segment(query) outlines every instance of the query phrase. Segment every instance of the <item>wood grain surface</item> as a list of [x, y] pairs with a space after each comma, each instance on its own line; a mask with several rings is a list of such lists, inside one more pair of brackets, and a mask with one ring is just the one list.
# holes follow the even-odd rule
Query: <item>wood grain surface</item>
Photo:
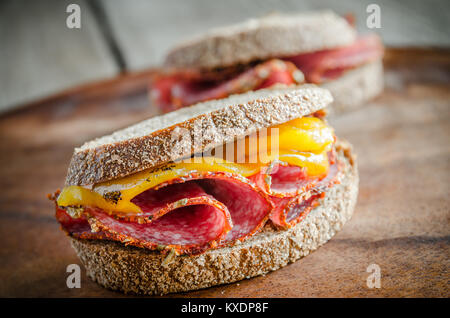
[[[450, 297], [450, 71], [450, 51], [391, 49], [386, 53], [386, 88], [384, 94], [361, 109], [331, 120], [339, 136], [346, 138], [352, 142], [358, 155], [360, 171], [360, 193], [354, 216], [332, 240], [307, 257], [268, 275], [218, 287], [177, 295], [171, 297], [301, 297], [309, 296], [338, 297]], [[0, 297], [74, 297], [93, 296], [120, 297], [125, 295], [104, 289], [88, 279], [82, 269], [81, 289], [66, 288], [67, 264], [81, 264], [54, 218], [53, 205], [45, 196], [62, 186], [73, 148], [88, 139], [108, 133], [156, 113], [149, 105], [146, 90], [149, 71], [120, 77], [109, 81], [77, 88], [38, 102], [0, 117]], [[366, 284], [367, 268], [372, 263], [381, 267], [381, 289], [369, 289]]]

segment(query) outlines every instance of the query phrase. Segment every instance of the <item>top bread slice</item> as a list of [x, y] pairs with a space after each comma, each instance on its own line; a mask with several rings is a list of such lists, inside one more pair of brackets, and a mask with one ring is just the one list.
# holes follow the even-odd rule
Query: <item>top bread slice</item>
[[273, 14], [261, 18], [248, 20], [242, 23], [215, 29], [180, 44], [173, 48], [166, 57], [165, 66], [172, 68], [189, 69], [194, 68], [208, 70], [242, 64], [257, 60], [262, 60], [274, 57], [281, 57], [350, 45], [356, 40], [356, 31], [345, 19], [331, 11], [319, 11], [315, 12], [306, 12], [294, 14]]
[[199, 153], [252, 133], [260, 129], [284, 123], [290, 120], [308, 115], [324, 108], [333, 101], [332, 95], [328, 90], [312, 85], [303, 85], [290, 88], [266, 89], [231, 96], [224, 99], [210, 101], [183, 108], [161, 116], [151, 118], [137, 124], [103, 137], [88, 142], [75, 150], [70, 163], [66, 180], [66, 186], [75, 185], [89, 185], [122, 177], [169, 162], [184, 158], [194, 153]]

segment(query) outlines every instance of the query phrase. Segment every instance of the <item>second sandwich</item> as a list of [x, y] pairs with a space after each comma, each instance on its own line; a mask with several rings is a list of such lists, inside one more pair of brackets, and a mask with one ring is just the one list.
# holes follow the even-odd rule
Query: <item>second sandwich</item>
[[167, 54], [165, 62], [165, 71], [155, 76], [151, 82], [150, 95], [153, 103], [165, 112], [206, 100], [223, 98], [229, 95], [262, 89], [276, 85], [298, 85], [306, 82], [321, 85], [331, 91], [335, 100], [331, 109], [336, 112], [346, 111], [362, 105], [367, 101], [381, 92], [383, 88], [383, 73], [381, 60], [383, 55], [383, 45], [380, 38], [375, 34], [359, 35], [348, 20], [330, 11], [320, 11], [295, 14], [275, 14], [237, 24], [211, 30], [199, 36], [180, 43]]

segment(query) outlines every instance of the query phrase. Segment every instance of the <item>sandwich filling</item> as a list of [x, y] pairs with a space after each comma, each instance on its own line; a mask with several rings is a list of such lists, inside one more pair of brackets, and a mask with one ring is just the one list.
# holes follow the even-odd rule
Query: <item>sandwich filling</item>
[[[300, 118], [271, 128], [269, 133], [263, 134], [259, 132], [197, 156], [164, 164], [126, 177], [89, 186], [67, 186], [53, 197], [56, 203], [56, 218], [69, 235], [82, 239], [102, 239], [119, 241], [126, 244], [166, 252], [171, 251], [177, 254], [196, 254], [214, 248], [232, 245], [254, 235], [266, 225], [281, 230], [289, 228], [302, 220], [312, 208], [318, 205], [326, 189], [336, 183], [339, 166], [334, 150], [335, 137], [333, 129], [318, 115]], [[237, 151], [242, 144], [244, 151]]]
[[383, 46], [379, 37], [374, 34], [365, 36], [361, 36], [351, 45], [334, 49], [325, 50], [292, 56], [275, 58], [265, 61], [209, 72], [190, 70], [185, 70], [156, 75], [150, 86], [150, 96], [152, 103], [160, 107], [162, 111], [166, 112], [207, 100], [224, 98], [230, 95], [266, 88], [276, 84], [297, 85], [305, 82], [319, 84], [339, 78], [346, 72], [352, 69], [377, 60], [383, 56]]

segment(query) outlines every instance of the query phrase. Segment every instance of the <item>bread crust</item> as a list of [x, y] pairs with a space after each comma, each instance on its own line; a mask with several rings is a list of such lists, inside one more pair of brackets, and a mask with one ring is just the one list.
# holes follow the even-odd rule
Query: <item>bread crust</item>
[[363, 106], [368, 101], [381, 93], [384, 88], [383, 66], [381, 58], [379, 60], [369, 63], [363, 65], [347, 72], [344, 75], [337, 79], [323, 84], [322, 87], [326, 88], [332, 93], [334, 100], [330, 108], [330, 115], [339, 114], [353, 110]]
[[320, 206], [312, 210], [305, 219], [289, 230], [283, 231], [276, 231], [268, 225], [262, 231], [243, 242], [232, 247], [211, 250], [196, 256], [178, 256], [170, 264], [162, 265], [165, 256], [153, 251], [132, 247], [128, 247], [116, 242], [83, 240], [71, 238], [72, 244], [87, 271], [89, 277], [104, 287], [128, 293], [154, 295], [190, 291], [233, 282], [271, 272], [289, 264], [309, 254], [334, 236], [352, 216], [357, 197], [359, 180], [356, 161], [347, 142], [341, 142], [337, 147], [339, 159], [345, 164], [339, 175], [341, 183], [327, 190], [326, 195]]
[[256, 19], [252, 19], [242, 23], [215, 29], [203, 35], [180, 44], [171, 50], [166, 57], [165, 66], [171, 68], [188, 69], [193, 68], [207, 70], [216, 68], [248, 63], [255, 60], [263, 60], [269, 58], [287, 56], [350, 45], [356, 38], [356, 32], [344, 18], [331, 11], [319, 11], [315, 12], [305, 12], [298, 14], [275, 14]]
[[185, 158], [187, 149], [189, 154], [202, 152], [231, 141], [238, 137], [253, 133], [257, 130], [280, 124], [296, 118], [305, 116], [324, 108], [332, 102], [333, 98], [328, 90], [312, 85], [304, 85], [291, 88], [275, 89], [268, 89], [231, 96], [221, 100], [215, 100], [197, 104], [158, 117], [154, 117], [122, 130], [86, 143], [82, 147], [75, 149], [70, 163], [66, 180], [66, 186], [73, 185], [89, 185], [126, 176], [147, 169], [175, 160]]

